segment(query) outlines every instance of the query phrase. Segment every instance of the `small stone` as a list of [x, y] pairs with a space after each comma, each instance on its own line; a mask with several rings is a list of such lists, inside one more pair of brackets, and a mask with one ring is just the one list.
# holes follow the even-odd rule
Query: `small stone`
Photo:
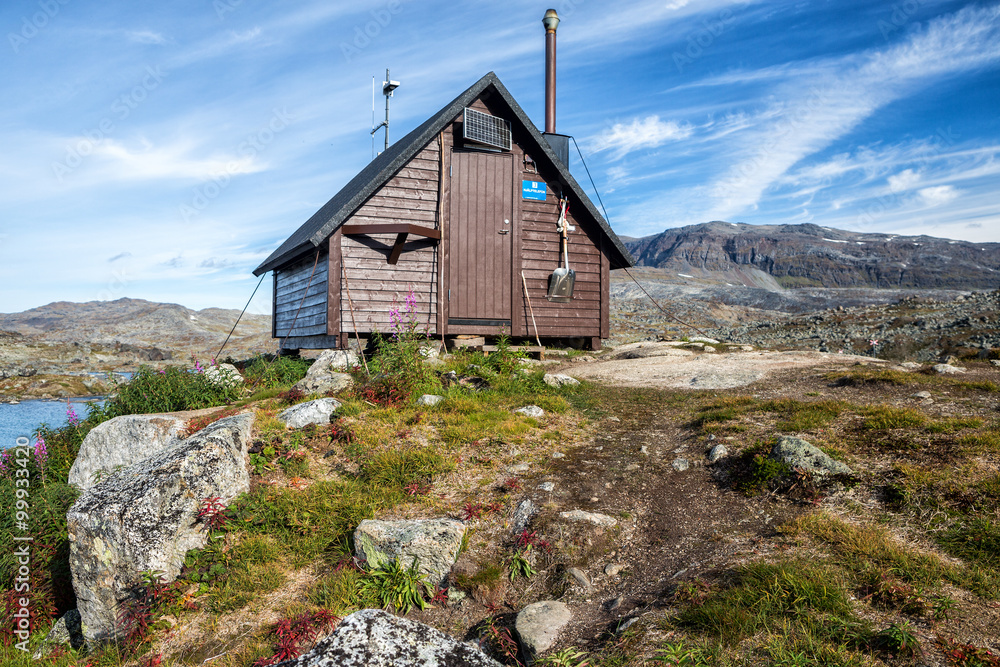
[[551, 458], [558, 459], [565, 458], [565, 454], [561, 452], [553, 452], [551, 456], [553, 457]]
[[514, 512], [511, 520], [512, 530], [515, 533], [520, 533], [527, 528], [534, 516], [538, 513], [539, 509], [531, 499], [524, 499], [519, 503]]
[[567, 375], [561, 374], [545, 374], [543, 377], [543, 382], [548, 385], [553, 387], [574, 386], [580, 384], [578, 380]]
[[620, 596], [615, 598], [604, 603], [604, 609], [609, 612], [619, 608], [623, 602], [623, 597]]
[[781, 461], [794, 468], [799, 468], [818, 475], [833, 474], [853, 474], [852, 469], [845, 464], [835, 460], [821, 450], [810, 443], [800, 438], [789, 436], [782, 436], [772, 450], [771, 457]]
[[527, 472], [530, 468], [530, 463], [522, 463], [511, 466], [510, 471], [514, 473], [522, 473]]
[[529, 405], [515, 410], [515, 413], [534, 418], [539, 418], [545, 415], [544, 410], [538, 406], [534, 405]]
[[588, 593], [593, 591], [593, 586], [584, 572], [576, 567], [571, 567], [566, 570], [567, 574]]
[[924, 400], [933, 398], [929, 391], [921, 391], [912, 395], [911, 398], [918, 399], [922, 399]]
[[537, 654], [546, 651], [554, 645], [561, 630], [570, 622], [572, 615], [568, 606], [563, 603], [553, 600], [547, 600], [528, 605], [518, 613], [515, 624], [515, 628], [523, 646], [532, 657]]
[[920, 370], [923, 366], [922, 364], [915, 362], [908, 361], [900, 364], [902, 368], [908, 371], [915, 371]]
[[688, 470], [690, 467], [690, 463], [687, 459], [683, 458], [678, 458], [673, 461], [671, 465], [676, 471], [681, 472]]
[[591, 502], [599, 502], [599, 498], [595, 496], [592, 496], [590, 499]]
[[948, 364], [935, 364], [932, 368], [933, 372], [940, 375], [949, 375], [965, 373], [967, 369], [958, 367]]
[[728, 450], [724, 445], [720, 444], [713, 447], [710, 451], [708, 455], [708, 459], [709, 463], [715, 463], [721, 459], [728, 455]]
[[295, 405], [279, 413], [278, 417], [288, 428], [299, 429], [311, 424], [322, 425], [330, 424], [331, 415], [341, 407], [341, 403], [334, 398], [324, 398]]
[[647, 456], [650, 454], [646, 445], [642, 445], [640, 449], [640, 454]]
[[616, 634], [622, 634], [629, 628], [638, 621], [638, 617], [633, 617], [627, 619], [620, 623], [616, 630]]
[[552, 482], [544, 482], [538, 485], [537, 489], [547, 492], [552, 492], [555, 488], [555, 484]]
[[617, 525], [617, 520], [604, 514], [587, 512], [582, 510], [573, 510], [571, 511], [560, 512], [559, 516], [564, 519], [576, 522], [586, 522], [597, 526], [610, 527]]
[[995, 367], [1000, 367], [1000, 359], [992, 359], [991, 361], [990, 359], [990, 364], [994, 366]]
[[625, 564], [619, 563], [611, 563], [606, 565], [604, 569], [605, 574], [609, 576], [616, 576], [622, 571], [626, 568]]
[[422, 406], [434, 406], [444, 400], [444, 397], [440, 395], [424, 394], [417, 401], [417, 405]]
[[632, 472], [640, 469], [640, 467], [642, 467], [637, 464], [629, 464], [625, 469], [626, 472]]
[[714, 441], [717, 439], [715, 434], [710, 434], [706, 437], [709, 442]]

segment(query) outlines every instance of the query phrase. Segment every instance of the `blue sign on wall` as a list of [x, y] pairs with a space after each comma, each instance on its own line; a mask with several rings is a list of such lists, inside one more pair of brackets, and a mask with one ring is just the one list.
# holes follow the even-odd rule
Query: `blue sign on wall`
[[527, 200], [545, 201], [547, 197], [547, 187], [544, 181], [538, 181], [522, 180], [522, 199]]

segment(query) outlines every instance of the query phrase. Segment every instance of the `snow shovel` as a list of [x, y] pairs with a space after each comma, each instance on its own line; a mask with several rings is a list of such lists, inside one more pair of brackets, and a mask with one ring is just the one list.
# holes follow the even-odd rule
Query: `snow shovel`
[[547, 298], [550, 302], [571, 302], [575, 281], [575, 271], [569, 267], [568, 252], [568, 240], [567, 236], [569, 225], [566, 216], [567, 200], [563, 199], [561, 203], [560, 214], [556, 228], [561, 232], [561, 242], [564, 260], [564, 266], [555, 269], [549, 278]]

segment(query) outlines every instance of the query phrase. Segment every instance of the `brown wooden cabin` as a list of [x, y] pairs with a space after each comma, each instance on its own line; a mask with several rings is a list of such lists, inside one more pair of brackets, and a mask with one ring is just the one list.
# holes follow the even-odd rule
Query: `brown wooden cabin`
[[[593, 350], [609, 335], [609, 270], [634, 265], [629, 253], [568, 170], [568, 136], [542, 135], [492, 71], [375, 159], [283, 243], [253, 273], [274, 272], [272, 336], [281, 340], [281, 350], [347, 348], [357, 332], [366, 338], [373, 330], [388, 332], [390, 308], [402, 302], [410, 289], [416, 294], [419, 324], [437, 338], [465, 334], [496, 336], [504, 330], [513, 338], [536, 338], [521, 273], [523, 272], [540, 339], [582, 339]], [[547, 300], [549, 274], [562, 264], [558, 224], [560, 194], [569, 199], [568, 219], [575, 229], [568, 234], [569, 261], [577, 276], [572, 301], [560, 303]], [[475, 121], [497, 131], [484, 138], [500, 148], [462, 138], [467, 108]], [[509, 147], [503, 147], [503, 126], [509, 128]], [[525, 181], [546, 185], [532, 189]]]

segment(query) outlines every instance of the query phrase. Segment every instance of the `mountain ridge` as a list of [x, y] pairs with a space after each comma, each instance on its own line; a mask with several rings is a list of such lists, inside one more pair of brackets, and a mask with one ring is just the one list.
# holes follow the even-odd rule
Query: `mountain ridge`
[[793, 225], [753, 225], [720, 220], [670, 229], [644, 237], [620, 237], [640, 266], [660, 269], [668, 277], [718, 284], [750, 286], [776, 290], [795, 287], [927, 289], [995, 289], [1000, 287], [1000, 243], [977, 243], [926, 236], [913, 236], [847, 231], [808, 223]]

